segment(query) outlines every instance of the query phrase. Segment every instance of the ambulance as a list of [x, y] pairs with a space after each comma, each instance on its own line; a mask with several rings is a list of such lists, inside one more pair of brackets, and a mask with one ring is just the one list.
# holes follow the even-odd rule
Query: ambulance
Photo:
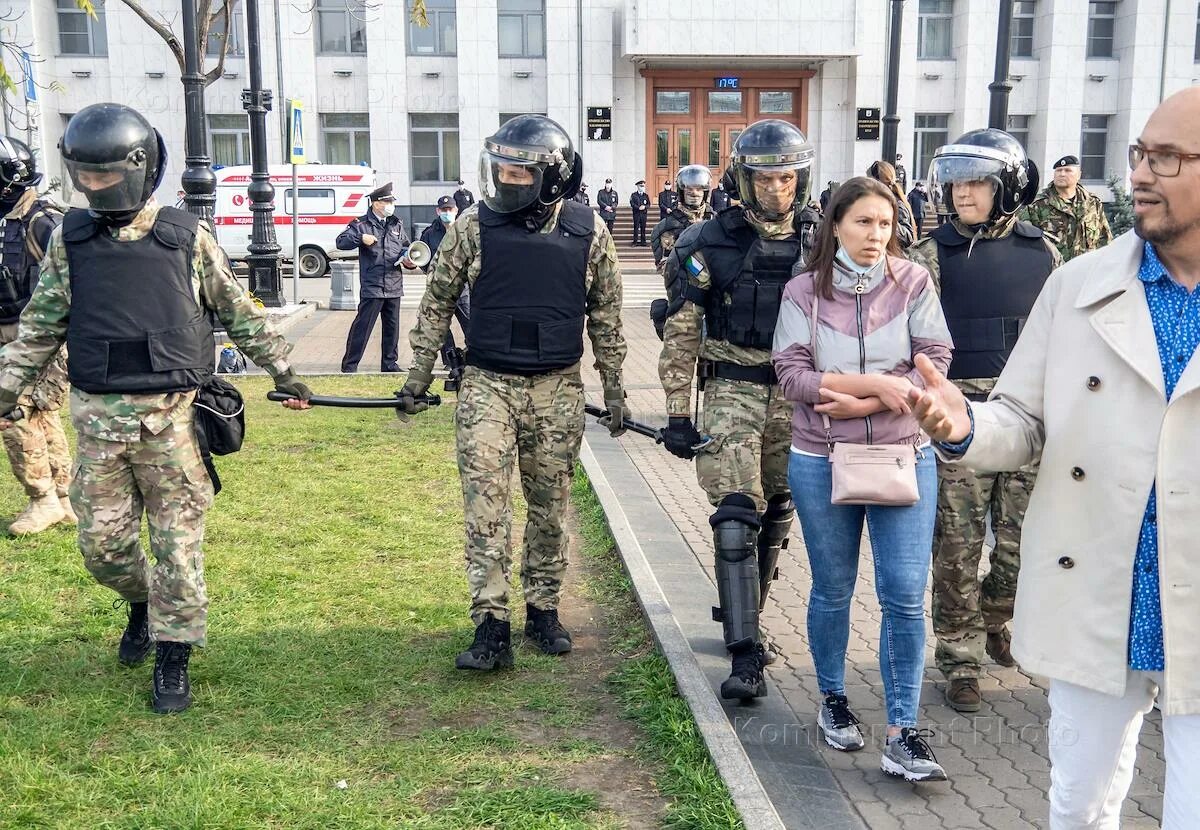
[[[336, 248], [335, 240], [350, 221], [363, 215], [369, 207], [367, 195], [376, 188], [374, 170], [366, 166], [307, 164], [297, 167], [299, 258], [300, 277], [320, 277], [327, 274], [330, 259], [357, 257], [357, 251], [341, 251]], [[251, 181], [251, 166], [230, 166], [217, 170], [216, 201], [214, 220], [218, 241], [232, 261], [244, 260], [251, 240], [253, 219], [247, 189]], [[269, 165], [270, 180], [275, 189], [274, 216], [275, 231], [283, 258], [290, 262], [293, 249], [292, 218], [292, 165]]]

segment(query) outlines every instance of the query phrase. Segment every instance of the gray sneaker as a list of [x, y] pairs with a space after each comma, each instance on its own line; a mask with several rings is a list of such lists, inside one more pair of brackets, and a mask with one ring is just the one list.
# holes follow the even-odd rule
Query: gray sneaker
[[837, 750], [850, 752], [862, 749], [865, 743], [858, 725], [860, 721], [850, 710], [846, 696], [839, 694], [828, 694], [818, 712], [817, 723], [827, 744]]
[[910, 782], [943, 781], [948, 779], [944, 770], [938, 763], [925, 738], [933, 736], [932, 730], [920, 730], [906, 726], [899, 735], [888, 739], [881, 758], [881, 770], [890, 775], [901, 777]]

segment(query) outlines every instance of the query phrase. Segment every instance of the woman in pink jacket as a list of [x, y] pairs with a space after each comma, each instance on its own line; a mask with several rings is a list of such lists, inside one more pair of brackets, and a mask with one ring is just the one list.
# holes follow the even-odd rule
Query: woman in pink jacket
[[[842, 184], [833, 195], [808, 264], [786, 287], [775, 335], [773, 360], [784, 395], [795, 403], [789, 477], [810, 563], [812, 583], [807, 619], [810, 648], [824, 700], [816, 717], [826, 743], [838, 750], [853, 751], [865, 746], [857, 719], [849, 707], [844, 684], [851, 601], [856, 579], [864, 519], [868, 525], [882, 619], [879, 652], [888, 717], [887, 738], [881, 761], [882, 771], [913, 781], [945, 780], [945, 775], [924, 738], [932, 733], [916, 728], [926, 640], [924, 601], [930, 567], [937, 489], [935, 458], [909, 407], [906, 395], [922, 379], [913, 367], [916, 354], [925, 354], [942, 370], [951, 362], [951, 340], [932, 279], [924, 268], [902, 258], [896, 234], [897, 204], [892, 192], [875, 180], [858, 176]], [[911, 506], [832, 505], [831, 446], [842, 442], [854, 444], [909, 444], [915, 453], [919, 500]], [[814, 297], [819, 297], [815, 322], [813, 316]]]

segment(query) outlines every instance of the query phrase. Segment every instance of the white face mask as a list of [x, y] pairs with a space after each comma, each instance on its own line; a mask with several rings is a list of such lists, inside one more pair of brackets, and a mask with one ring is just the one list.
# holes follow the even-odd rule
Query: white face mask
[[384, 203], [382, 210], [382, 214], [385, 218], [390, 217], [394, 214], [395, 210], [395, 205], [392, 203]]
[[644, 193], [645, 191], [645, 187], [643, 186], [638, 186], [636, 190], [640, 193]]

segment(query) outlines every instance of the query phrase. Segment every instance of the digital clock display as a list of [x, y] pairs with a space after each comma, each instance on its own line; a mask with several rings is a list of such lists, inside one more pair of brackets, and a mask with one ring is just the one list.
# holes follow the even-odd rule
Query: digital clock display
[[739, 82], [740, 78], [731, 76], [729, 77], [718, 77], [714, 79], [714, 85], [716, 89], [720, 89], [735, 90], [740, 88]]

